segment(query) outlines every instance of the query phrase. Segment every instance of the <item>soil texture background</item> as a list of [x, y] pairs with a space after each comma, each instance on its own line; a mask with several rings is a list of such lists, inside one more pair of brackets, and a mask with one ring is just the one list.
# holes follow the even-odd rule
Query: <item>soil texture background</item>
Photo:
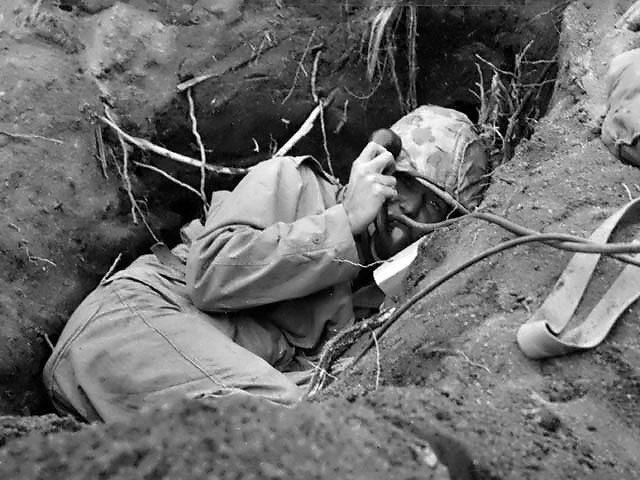
[[[197, 0], [67, 0], [30, 2], [5, 0], [0, 7], [0, 181], [0, 225], [0, 415], [0, 477], [13, 479], [158, 478], [348, 478], [640, 479], [640, 307], [632, 305], [603, 343], [589, 352], [543, 361], [528, 360], [517, 347], [515, 333], [550, 292], [572, 254], [538, 244], [528, 244], [491, 257], [449, 281], [411, 308], [355, 367], [343, 373], [316, 399], [288, 410], [250, 399], [236, 403], [189, 402], [142, 413], [128, 424], [85, 424], [55, 415], [39, 380], [42, 367], [70, 312], [112, 267], [122, 268], [160, 239], [171, 245], [178, 241], [178, 227], [201, 214], [200, 197], [142, 165], [152, 165], [199, 189], [200, 170], [128, 145], [126, 170], [118, 137], [100, 118], [108, 113], [126, 132], [187, 156], [199, 158], [186, 92], [176, 86], [205, 73], [211, 77], [190, 88], [198, 126], [211, 166], [247, 168], [266, 158], [291, 137], [316, 105], [313, 95], [333, 98], [324, 115], [324, 135], [318, 123], [291, 153], [311, 153], [345, 181], [351, 163], [374, 129], [392, 124], [406, 110], [408, 80], [403, 25], [398, 26], [396, 52], [398, 82], [389, 74], [369, 80], [366, 71], [367, 28], [381, 6], [378, 2]], [[417, 7], [416, 101], [456, 107], [477, 121], [479, 66], [486, 86], [491, 82], [489, 63], [512, 72], [515, 57], [526, 48], [529, 60], [553, 60], [552, 79], [537, 91], [528, 122], [516, 131], [519, 142], [505, 163], [496, 154], [491, 182], [481, 207], [536, 230], [588, 236], [604, 219], [640, 193], [640, 171], [614, 158], [600, 141], [599, 126], [605, 104], [604, 77], [612, 56], [640, 44], [640, 35], [614, 28], [632, 0], [516, 1], [510, 2], [466, 2], [468, 6]], [[428, 235], [405, 281], [402, 301], [457, 264], [511, 236], [496, 226], [469, 220]], [[586, 296], [585, 312], [618, 274], [621, 265], [603, 261]], [[241, 175], [208, 173], [205, 192], [233, 187]], [[618, 238], [639, 238], [638, 226], [628, 225]], [[440, 438], [439, 464], [426, 444]], [[134, 224], [131, 196], [138, 204]]]

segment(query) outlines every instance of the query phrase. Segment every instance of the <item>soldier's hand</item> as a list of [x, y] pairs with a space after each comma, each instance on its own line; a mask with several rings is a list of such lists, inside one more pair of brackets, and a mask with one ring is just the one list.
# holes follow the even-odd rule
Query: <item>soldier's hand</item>
[[364, 231], [369, 224], [374, 220], [380, 209], [387, 199], [394, 199], [397, 195], [395, 177], [382, 172], [392, 172], [395, 164], [392, 154], [377, 143], [369, 142], [352, 165], [350, 176], [343, 203], [353, 234], [358, 234]]

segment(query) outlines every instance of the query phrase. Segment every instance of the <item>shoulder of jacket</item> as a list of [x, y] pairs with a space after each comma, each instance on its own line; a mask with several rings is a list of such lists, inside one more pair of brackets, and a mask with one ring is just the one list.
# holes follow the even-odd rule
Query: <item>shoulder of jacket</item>
[[276, 166], [280, 169], [284, 164], [289, 164], [295, 167], [296, 169], [309, 168], [315, 173], [331, 183], [338, 184], [338, 180], [326, 172], [318, 161], [312, 155], [307, 155], [303, 156], [291, 156], [273, 157], [263, 162], [265, 166], [270, 165]]

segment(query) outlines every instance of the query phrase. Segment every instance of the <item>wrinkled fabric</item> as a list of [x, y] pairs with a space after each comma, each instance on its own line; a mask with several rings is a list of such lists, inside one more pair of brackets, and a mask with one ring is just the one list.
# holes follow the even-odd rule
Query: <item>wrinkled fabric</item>
[[606, 77], [607, 93], [607, 108], [602, 127], [601, 138], [611, 153], [621, 160], [640, 167], [640, 111], [640, 49], [633, 49], [617, 56], [612, 60]]
[[163, 280], [152, 287], [130, 279], [120, 278], [98, 288], [85, 299], [70, 318], [44, 370], [44, 382], [58, 411], [74, 415], [88, 421], [123, 421], [144, 407], [160, 407], [178, 399], [185, 398], [255, 394], [279, 404], [294, 404], [302, 393], [293, 382], [263, 359], [237, 344], [233, 338], [237, 328], [231, 319], [213, 318], [197, 310], [188, 299], [184, 283]]
[[68, 321], [44, 370], [44, 382], [58, 410], [89, 420], [123, 420], [144, 406], [159, 406], [178, 398], [255, 394], [277, 403], [292, 404], [302, 395], [295, 382], [305, 377], [298, 372], [280, 373], [289, 369], [300, 353], [314, 353], [326, 338], [354, 322], [350, 283], [359, 271], [359, 257], [343, 206], [337, 203], [340, 186], [323, 172], [311, 157], [284, 157], [259, 163], [232, 192], [214, 192], [205, 226], [196, 220], [182, 228], [183, 242], [172, 250], [173, 262], [162, 262], [159, 255], [144, 255], [103, 283], [81, 303]]
[[353, 317], [350, 283], [359, 272], [359, 256], [344, 207], [336, 202], [340, 186], [324, 177], [321, 170], [309, 156], [296, 159], [286, 158], [269, 160], [260, 164], [235, 188], [222, 205], [208, 216], [204, 229], [189, 248], [186, 278], [194, 304], [205, 312], [229, 312], [252, 309], [264, 320], [277, 325], [292, 344], [308, 350], [317, 346], [325, 331], [336, 332], [348, 325]]
[[434, 105], [422, 105], [399, 120], [390, 128], [401, 137], [403, 147], [398, 159], [397, 170], [414, 170], [428, 177], [451, 194], [461, 203], [468, 208], [476, 207], [481, 201], [484, 190], [488, 184], [485, 177], [488, 170], [488, 156], [482, 142], [474, 130], [473, 125], [466, 115], [458, 111]]

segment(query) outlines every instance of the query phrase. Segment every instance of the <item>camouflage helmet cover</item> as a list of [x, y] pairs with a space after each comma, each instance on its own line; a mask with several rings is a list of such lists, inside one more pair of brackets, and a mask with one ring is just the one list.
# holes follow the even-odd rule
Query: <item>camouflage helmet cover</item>
[[484, 177], [488, 168], [488, 158], [485, 147], [475, 131], [472, 123], [466, 115], [456, 110], [433, 105], [423, 105], [398, 120], [391, 128], [402, 140], [402, 150], [397, 160], [396, 167], [398, 171], [416, 171], [426, 176], [442, 187], [467, 208], [474, 208], [480, 203], [486, 182]]

